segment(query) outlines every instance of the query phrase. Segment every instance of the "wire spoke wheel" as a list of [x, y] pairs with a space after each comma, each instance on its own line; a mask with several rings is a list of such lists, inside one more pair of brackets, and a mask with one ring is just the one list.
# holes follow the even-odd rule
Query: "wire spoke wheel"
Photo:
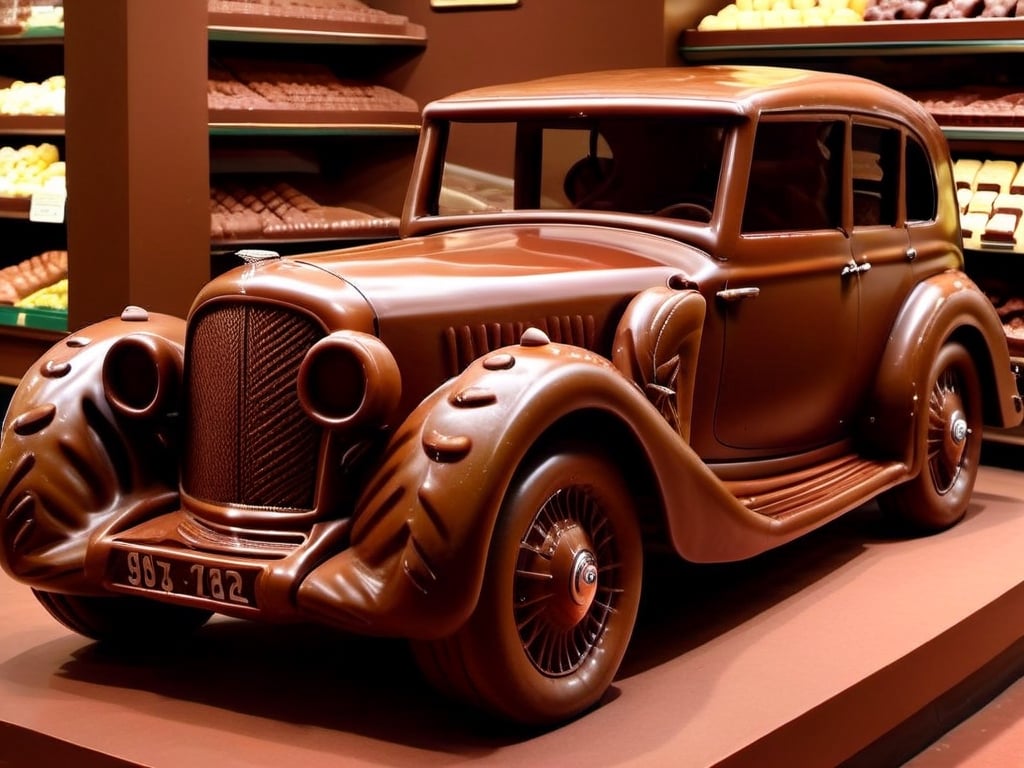
[[596, 704], [611, 685], [627, 648], [639, 605], [643, 558], [636, 504], [618, 467], [602, 454], [574, 446], [556, 446], [524, 463], [510, 486], [496, 521], [478, 605], [467, 623], [450, 638], [413, 645], [422, 670], [435, 686], [509, 719], [530, 724], [549, 724], [564, 721]]
[[962, 396], [963, 387], [956, 369], [946, 368], [936, 380], [929, 396], [929, 421], [927, 443], [928, 468], [936, 491], [944, 495], [954, 486], [963, 466], [964, 458], [967, 453], [968, 442], [973, 436], [966, 420]]
[[140, 628], [146, 628], [148, 646], [171, 645], [200, 627], [211, 617], [212, 612], [203, 609], [163, 603], [134, 596], [80, 596], [33, 590], [35, 597], [52, 616], [69, 629], [97, 641], [132, 648], [138, 641]]
[[550, 676], [565, 675], [578, 669], [600, 637], [622, 591], [616, 574], [622, 565], [606, 514], [585, 487], [575, 486], [560, 491], [545, 502], [521, 541], [514, 586], [514, 615], [524, 651], [539, 671]]
[[923, 456], [922, 468], [917, 476], [879, 498], [882, 508], [893, 512], [917, 527], [926, 530], [941, 530], [959, 521], [966, 512], [979, 468], [982, 437], [982, 409], [980, 379], [968, 349], [957, 343], [946, 343], [936, 356], [932, 364], [928, 381], [926, 423], [920, 434], [919, 450]]

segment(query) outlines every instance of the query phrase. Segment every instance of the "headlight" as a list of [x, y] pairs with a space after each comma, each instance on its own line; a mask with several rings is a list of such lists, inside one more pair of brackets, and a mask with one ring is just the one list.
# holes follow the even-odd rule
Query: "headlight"
[[312, 346], [299, 367], [297, 383], [298, 397], [303, 408], [314, 421], [328, 428], [338, 430], [356, 430], [367, 427], [383, 426], [396, 408], [401, 394], [401, 378], [397, 364], [387, 347], [376, 336], [354, 331], [338, 331], [322, 339]]
[[148, 334], [130, 334], [114, 342], [103, 361], [102, 378], [106, 399], [115, 411], [130, 417], [144, 419], [176, 411], [178, 407], [177, 399], [182, 375], [182, 353], [174, 344], [162, 338]]

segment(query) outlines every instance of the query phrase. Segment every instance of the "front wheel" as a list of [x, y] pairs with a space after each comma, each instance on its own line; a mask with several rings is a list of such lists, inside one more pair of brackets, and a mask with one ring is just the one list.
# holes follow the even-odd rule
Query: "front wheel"
[[933, 361], [928, 381], [927, 426], [919, 449], [926, 458], [918, 476], [887, 493], [879, 501], [883, 509], [892, 511], [917, 527], [926, 530], [941, 530], [958, 522], [966, 512], [978, 472], [983, 435], [981, 391], [979, 376], [970, 353], [959, 343], [947, 343]]
[[642, 576], [642, 546], [635, 503], [618, 468], [604, 456], [584, 449], [568, 448], [548, 453], [523, 466], [502, 505], [491, 545], [482, 591], [475, 613], [452, 637], [413, 646], [424, 674], [436, 685], [507, 718], [532, 725], [561, 722], [594, 705], [611, 685], [628, 645], [638, 609]]
[[35, 597], [52, 616], [69, 629], [92, 639], [113, 644], [128, 645], [144, 631], [150, 645], [154, 642], [172, 642], [202, 626], [213, 615], [209, 611], [159, 602], [131, 596], [81, 596], [33, 590]]

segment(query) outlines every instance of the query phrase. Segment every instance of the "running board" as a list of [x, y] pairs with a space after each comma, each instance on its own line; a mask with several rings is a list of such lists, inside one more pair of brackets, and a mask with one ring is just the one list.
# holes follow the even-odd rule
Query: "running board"
[[805, 515], [816, 518], [829, 515], [855, 506], [857, 500], [864, 500], [905, 479], [907, 466], [900, 462], [882, 462], [865, 459], [856, 455], [847, 455], [814, 467], [785, 475], [762, 479], [727, 481], [723, 483], [735, 497], [751, 511], [778, 521]]

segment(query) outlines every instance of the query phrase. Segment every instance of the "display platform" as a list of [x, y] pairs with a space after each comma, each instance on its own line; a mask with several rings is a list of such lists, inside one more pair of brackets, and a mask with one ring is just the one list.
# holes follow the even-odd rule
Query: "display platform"
[[316, 627], [280, 627], [217, 619], [172, 653], [149, 654], [149, 628], [139, 626], [135, 655], [117, 658], [55, 624], [26, 589], [0, 574], [0, 766], [72, 765], [99, 768], [129, 765], [170, 767], [515, 765], [520, 766], [784, 766], [896, 765], [951, 725], [947, 720], [1001, 680], [1018, 674], [1024, 615], [1024, 474], [1010, 467], [984, 467], [966, 521], [943, 534], [922, 538], [895, 537], [874, 506], [865, 507], [800, 541], [746, 563], [694, 567], [666, 559], [651, 563], [640, 625], [614, 690], [597, 710], [558, 729], [536, 734], [496, 725], [474, 712], [443, 701], [420, 679], [404, 643], [346, 636]]

